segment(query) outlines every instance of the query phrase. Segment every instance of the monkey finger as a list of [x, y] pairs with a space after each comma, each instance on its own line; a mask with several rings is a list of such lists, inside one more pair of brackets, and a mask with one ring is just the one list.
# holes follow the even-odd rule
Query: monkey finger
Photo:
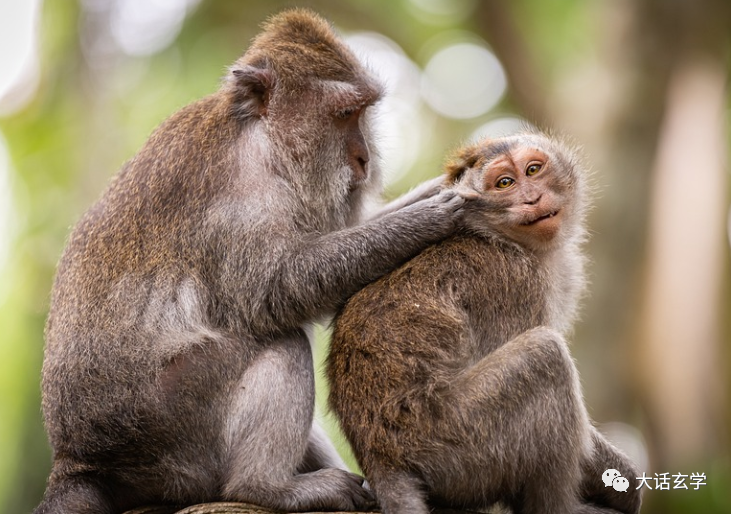
[[353, 508], [359, 511], [368, 511], [378, 507], [378, 504], [374, 494], [370, 491], [359, 487], [353, 491], [353, 495], [351, 499], [353, 506]]
[[340, 483], [339, 490], [340, 499], [348, 505], [347, 510], [355, 510], [360, 511], [369, 510], [376, 506], [375, 496], [370, 490], [363, 488], [365, 480], [362, 476], [337, 468], [325, 468], [316, 473], [329, 476], [333, 483]]
[[451, 193], [451, 197], [447, 197], [444, 204], [448, 211], [457, 214], [462, 215], [463, 209], [466, 205], [471, 199], [465, 198], [465, 197], [450, 189], [448, 190], [444, 190], [442, 194], [445, 193]]
[[458, 184], [451, 188], [460, 196], [466, 200], [475, 200], [480, 197], [479, 193], [475, 190], [461, 184]]
[[465, 202], [465, 197], [461, 196], [453, 187], [448, 189], [443, 189], [439, 194], [434, 197], [437, 202], [441, 204], [445, 205], [455, 210], [459, 209]]

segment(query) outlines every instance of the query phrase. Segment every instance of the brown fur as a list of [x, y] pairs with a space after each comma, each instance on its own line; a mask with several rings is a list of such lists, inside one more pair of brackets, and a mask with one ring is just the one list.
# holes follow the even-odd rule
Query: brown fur
[[[564, 144], [539, 134], [526, 134], [475, 144], [459, 152], [447, 166], [446, 182], [479, 196], [465, 213], [465, 230], [430, 248], [352, 297], [335, 320], [327, 371], [331, 386], [330, 403], [385, 514], [426, 514], [428, 502], [442, 506], [484, 508], [499, 502], [509, 506], [515, 514], [638, 513], [640, 493], [605, 491], [600, 473], [611, 466], [630, 478], [636, 476], [635, 468], [591, 426], [582, 399], [577, 373], [563, 335], [569, 333], [584, 286], [582, 243], [585, 237], [584, 218], [588, 205], [586, 177], [573, 152]], [[531, 164], [541, 164], [540, 171], [529, 177], [527, 170]], [[501, 190], [496, 184], [507, 177], [513, 184]]]

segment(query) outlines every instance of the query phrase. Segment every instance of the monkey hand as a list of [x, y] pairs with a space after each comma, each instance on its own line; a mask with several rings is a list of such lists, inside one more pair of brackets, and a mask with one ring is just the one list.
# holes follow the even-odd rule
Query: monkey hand
[[446, 185], [444, 174], [424, 182], [420, 184], [407, 193], [396, 199], [380, 209], [376, 213], [371, 216], [371, 220], [385, 215], [399, 210], [412, 205], [418, 202], [435, 196], [441, 192]]
[[479, 198], [479, 193], [475, 190], [461, 183], [458, 183], [451, 188], [454, 191], [466, 200], [475, 200]]
[[441, 190], [438, 194], [422, 200], [405, 208], [414, 215], [424, 217], [428, 220], [429, 226], [436, 232], [441, 232], [445, 235], [450, 232], [461, 218], [465, 205], [472, 199], [460, 194], [453, 188]]
[[323, 508], [340, 511], [365, 511], [373, 509], [377, 506], [373, 493], [364, 487], [364, 478], [356, 474], [348, 472], [338, 468], [323, 468], [308, 475], [317, 476], [317, 487], [322, 498], [328, 498]]

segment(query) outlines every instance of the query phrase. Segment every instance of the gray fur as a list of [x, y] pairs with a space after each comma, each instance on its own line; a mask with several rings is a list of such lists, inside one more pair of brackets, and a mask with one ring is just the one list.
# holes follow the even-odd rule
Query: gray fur
[[325, 21], [306, 11], [291, 10], [273, 18], [232, 69], [220, 91], [185, 108], [163, 123], [74, 228], [58, 268], [47, 326], [42, 384], [44, 417], [53, 453], [53, 466], [45, 496], [35, 514], [118, 513], [145, 503], [184, 504], [233, 499], [289, 511], [363, 509], [372, 505], [372, 494], [361, 487], [362, 478], [335, 467], [343, 464], [324, 435], [311, 429], [315, 393], [309, 335], [312, 322], [332, 312], [350, 295], [453, 231], [464, 201], [452, 190], [408, 197], [397, 209], [362, 224], [364, 202], [380, 192], [380, 175], [372, 144], [368, 107], [380, 96], [380, 86], [366, 73]]

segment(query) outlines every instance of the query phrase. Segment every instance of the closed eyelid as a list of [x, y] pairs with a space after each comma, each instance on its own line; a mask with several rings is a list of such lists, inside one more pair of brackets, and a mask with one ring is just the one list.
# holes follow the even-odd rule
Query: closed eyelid
[[347, 105], [354, 108], [363, 108], [371, 106], [378, 102], [383, 97], [383, 92], [379, 89], [365, 85], [357, 85], [347, 82], [331, 80], [324, 80], [319, 82], [323, 90], [323, 94], [329, 97], [334, 97], [338, 98], [341, 105]]

